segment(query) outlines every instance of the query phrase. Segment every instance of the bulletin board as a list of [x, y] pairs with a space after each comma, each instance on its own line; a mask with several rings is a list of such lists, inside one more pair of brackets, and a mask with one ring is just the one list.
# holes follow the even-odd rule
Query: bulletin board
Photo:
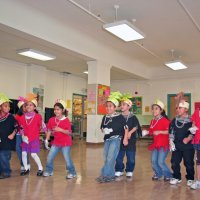
[[132, 97], [131, 100], [133, 104], [131, 110], [134, 114], [142, 114], [142, 97]]
[[110, 88], [109, 86], [101, 85], [99, 83], [98, 88], [98, 92], [97, 96], [98, 104], [97, 106], [98, 114], [102, 115], [106, 114], [106, 103], [107, 99], [110, 94]]

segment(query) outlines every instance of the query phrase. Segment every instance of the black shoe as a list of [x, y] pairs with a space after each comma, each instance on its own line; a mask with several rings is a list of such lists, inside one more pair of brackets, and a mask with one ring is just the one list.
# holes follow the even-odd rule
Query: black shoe
[[0, 177], [0, 179], [5, 179], [10, 177], [10, 175], [6, 174], [1, 174]]
[[43, 171], [42, 170], [38, 170], [37, 175], [38, 176], [43, 176]]
[[29, 169], [27, 170], [21, 171], [20, 175], [23, 176], [28, 175], [30, 171]]

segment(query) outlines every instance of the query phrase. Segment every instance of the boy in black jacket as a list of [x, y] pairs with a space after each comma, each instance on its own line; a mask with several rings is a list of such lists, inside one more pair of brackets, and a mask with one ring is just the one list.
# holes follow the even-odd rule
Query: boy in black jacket
[[172, 152], [171, 162], [173, 173], [173, 177], [170, 181], [170, 184], [175, 185], [181, 182], [180, 164], [182, 160], [183, 159], [187, 174], [186, 176], [187, 182], [187, 186], [191, 186], [194, 179], [194, 149], [192, 143], [191, 145], [191, 140], [192, 136], [189, 130], [192, 126], [192, 123], [190, 118], [188, 115], [189, 103], [185, 101], [181, 101], [179, 104], [178, 111], [178, 116], [171, 121], [170, 126], [170, 148]]

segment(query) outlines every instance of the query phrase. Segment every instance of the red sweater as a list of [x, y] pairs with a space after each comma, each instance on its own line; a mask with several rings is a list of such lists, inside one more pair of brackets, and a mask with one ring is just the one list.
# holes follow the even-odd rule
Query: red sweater
[[[65, 134], [61, 132], [53, 132], [54, 140], [52, 141], [52, 145], [64, 147], [65, 146], [71, 146], [72, 144], [72, 140], [70, 135], [69, 134]], [[57, 126], [65, 130], [67, 130], [71, 132], [71, 124], [68, 118], [66, 118], [62, 120], [59, 120], [55, 118], [57, 117], [52, 117], [51, 119], [50, 117], [47, 127], [49, 131], [52, 131], [53, 128]]]
[[41, 127], [42, 127], [42, 118], [40, 114], [35, 113], [34, 117], [30, 119], [25, 119], [25, 115], [22, 115], [20, 119], [20, 124], [23, 129], [24, 133], [24, 135], [28, 137], [29, 142], [33, 141], [37, 139], [39, 139]]
[[192, 142], [192, 144], [200, 144], [200, 110], [198, 109], [196, 110], [195, 111], [191, 117], [192, 121], [196, 124], [195, 125], [198, 129], [195, 134], [194, 138]]
[[153, 132], [156, 131], [164, 131], [169, 130], [169, 127], [170, 121], [164, 117], [163, 117], [158, 120], [154, 120], [156, 119], [151, 120], [149, 131], [149, 134], [153, 136], [153, 143], [149, 146], [149, 150], [154, 150], [155, 148], [159, 150], [161, 147], [165, 149], [163, 150], [168, 150], [169, 148], [169, 134], [165, 134], [153, 135]]

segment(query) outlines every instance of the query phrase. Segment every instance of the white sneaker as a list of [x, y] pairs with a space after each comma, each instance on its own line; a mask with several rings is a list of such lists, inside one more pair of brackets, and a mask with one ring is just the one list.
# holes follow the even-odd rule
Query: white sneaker
[[23, 171], [25, 170], [24, 166], [21, 166], [20, 170]]
[[190, 187], [190, 188], [195, 190], [200, 188], [200, 181], [196, 181], [198, 180], [194, 181]]
[[72, 179], [76, 177], [76, 175], [70, 174], [69, 173], [66, 177], [66, 179]]
[[52, 176], [53, 174], [53, 172], [50, 173], [46, 171], [44, 171], [43, 174], [44, 177]]
[[30, 164], [29, 163], [28, 166], [27, 164], [29, 171], [31, 168]]
[[170, 180], [170, 184], [175, 185], [182, 182], [182, 180], [177, 179], [173, 178]]
[[131, 172], [127, 172], [126, 175], [126, 177], [131, 178], [133, 175], [133, 173]]
[[115, 171], [115, 176], [118, 177], [123, 176], [123, 172], [117, 171], [116, 173]]
[[187, 186], [189, 186], [189, 187], [193, 184], [194, 180], [187, 180]]

